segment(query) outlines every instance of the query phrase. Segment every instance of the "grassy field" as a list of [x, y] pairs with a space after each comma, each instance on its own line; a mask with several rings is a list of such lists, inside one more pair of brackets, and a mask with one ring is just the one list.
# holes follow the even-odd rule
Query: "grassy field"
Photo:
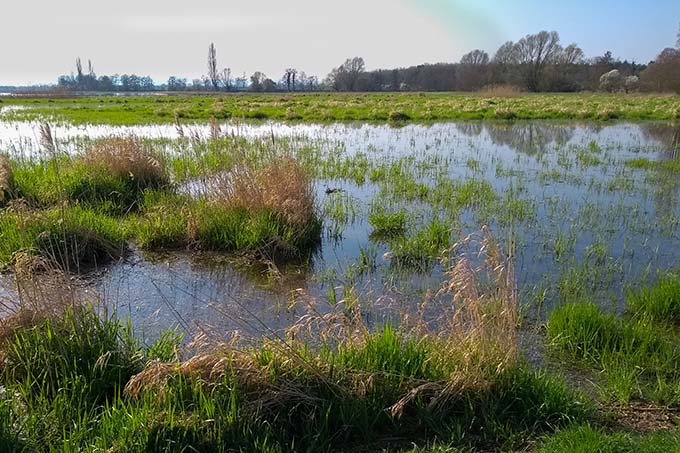
[[143, 343], [127, 326], [70, 296], [68, 277], [60, 271], [41, 268], [38, 274], [25, 270], [16, 277], [21, 287], [54, 285], [48, 296], [26, 291], [19, 309], [0, 323], [0, 451], [226, 452], [231, 451], [283, 452], [287, 451], [466, 452], [485, 451], [588, 452], [676, 452], [680, 442], [673, 411], [680, 395], [676, 319], [658, 320], [659, 309], [677, 312], [679, 279], [670, 273], [661, 277], [657, 283], [630, 295], [629, 313], [622, 320], [602, 313], [588, 302], [570, 304], [553, 313], [548, 323], [547, 345], [565, 366], [591, 367], [603, 375], [601, 393], [584, 393], [556, 374], [527, 365], [518, 348], [518, 310], [511, 263], [492, 236], [487, 234], [479, 244], [486, 264], [472, 274], [472, 262], [464, 259], [451, 267], [442, 288], [456, 303], [435, 321], [401, 319], [397, 324], [374, 329], [364, 322], [359, 305], [347, 300], [299, 320], [282, 338], [265, 338], [254, 344], [237, 341], [195, 344], [192, 355], [182, 359], [181, 335], [169, 330], [152, 343]]
[[[673, 237], [680, 221], [675, 215], [679, 159], [645, 147], [632, 128], [622, 128], [637, 148], [629, 153], [627, 141], [561, 143], [551, 153], [549, 138], [566, 132], [549, 125], [463, 124], [474, 137], [484, 132], [510, 148], [528, 135], [530, 144], [509, 156], [487, 153], [475, 141], [469, 152], [450, 157], [450, 148], [464, 145], [460, 139], [440, 144], [445, 154], [417, 151], [431, 142], [414, 136], [407, 154], [363, 152], [294, 137], [247, 138], [221, 132], [216, 124], [201, 134], [177, 122], [177, 140], [127, 137], [55, 141], [47, 124], [39, 130], [42, 154], [0, 156], [0, 262], [17, 288], [17, 300], [0, 300], [13, 309], [0, 319], [0, 452], [289, 451], [444, 452], [534, 451], [539, 452], [679, 452], [680, 368], [680, 274], [647, 272], [634, 281], [623, 272], [662, 235]], [[371, 243], [342, 265], [343, 275], [321, 275], [329, 281], [327, 298], [295, 291], [287, 295], [286, 317], [300, 304], [307, 310], [280, 334], [215, 340], [200, 335], [188, 346], [174, 329], [148, 341], [113, 313], [83, 297], [75, 286], [79, 275], [124, 256], [132, 250], [210, 250], [238, 254], [257, 262], [306, 262], [324, 237], [339, 237], [360, 217]], [[145, 107], [172, 108], [172, 103], [201, 106], [182, 122], [213, 117], [215, 104], [257, 99], [282, 103], [280, 96], [81, 99], [83, 110], [62, 110], [65, 121], [128, 124], [156, 122]], [[443, 280], [408, 300], [386, 323], [371, 318], [370, 306], [384, 302], [358, 290], [359, 275], [376, 268], [382, 250], [388, 250], [390, 278], [426, 278], [438, 266]], [[520, 290], [516, 266], [531, 245], [519, 234], [497, 241], [486, 226], [476, 235], [462, 235], [465, 217], [470, 224], [495, 226], [500, 232], [535, 231], [539, 250], [556, 271], [531, 291]], [[677, 109], [677, 98], [591, 95], [600, 102], [617, 102], [631, 114], [646, 103]], [[327, 95], [331, 99], [363, 99], [393, 110], [396, 101], [418, 105], [418, 95]], [[508, 103], [565, 99], [577, 104], [587, 97], [563, 95], [501, 99]], [[639, 127], [650, 137], [667, 137], [677, 144], [676, 131], [650, 124]], [[608, 237], [622, 233], [634, 253], [616, 256]], [[431, 102], [482, 102], [482, 98], [447, 95], [425, 95]], [[72, 100], [39, 101], [36, 110], [16, 110], [7, 116], [30, 115]], [[523, 349], [522, 335], [536, 335], [533, 346], [542, 351], [540, 363]], [[622, 306], [613, 307], [613, 281], [626, 280]], [[102, 100], [131, 110], [88, 111]], [[323, 95], [290, 97], [296, 102], [319, 102]], [[563, 195], [581, 187], [571, 201]], [[174, 113], [157, 120], [174, 122]], [[654, 255], [642, 264], [655, 266]], [[555, 303], [543, 311], [547, 297]], [[447, 134], [435, 132], [435, 142]]]
[[7, 120], [35, 120], [41, 118], [66, 121], [76, 124], [93, 124], [126, 125], [172, 123], [176, 121], [205, 121], [211, 119], [259, 119], [324, 122], [331, 121], [430, 121], [464, 119], [569, 119], [604, 121], [615, 119], [638, 120], [671, 120], [680, 118], [680, 95], [570, 94], [531, 94], [509, 97], [495, 97], [482, 94], [407, 93], [379, 94], [321, 94], [279, 94], [193, 95], [149, 96], [17, 99], [5, 99], [0, 106], [20, 106], [26, 109], [0, 111], [0, 118]]

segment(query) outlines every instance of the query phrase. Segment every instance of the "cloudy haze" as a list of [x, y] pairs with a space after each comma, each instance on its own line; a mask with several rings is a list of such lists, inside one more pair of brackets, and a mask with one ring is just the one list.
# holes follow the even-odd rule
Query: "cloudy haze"
[[680, 2], [663, 0], [655, 2], [652, 8], [648, 2], [599, 1], [595, 7], [582, 0], [551, 6], [537, 0], [506, 1], [502, 0], [351, 0], [338, 1], [314, 0], [289, 1], [261, 0], [257, 2], [202, 0], [183, 1], [169, 0], [120, 0], [105, 3], [85, 0], [41, 1], [6, 1], [1, 5], [2, 23], [0, 30], [0, 85], [55, 82], [57, 75], [73, 72], [75, 58], [91, 59], [97, 74], [130, 73], [149, 75], [161, 83], [171, 75], [194, 78], [205, 74], [208, 43], [215, 42], [218, 52], [219, 67], [230, 67], [234, 76], [259, 70], [278, 80], [286, 67], [294, 67], [322, 78], [347, 57], [363, 55], [369, 69], [405, 66], [427, 62], [457, 61], [464, 52], [480, 47], [492, 54], [501, 43], [543, 29], [560, 31], [564, 43], [577, 41], [590, 57], [611, 49], [616, 56], [645, 63], [663, 48], [674, 44], [680, 13]]

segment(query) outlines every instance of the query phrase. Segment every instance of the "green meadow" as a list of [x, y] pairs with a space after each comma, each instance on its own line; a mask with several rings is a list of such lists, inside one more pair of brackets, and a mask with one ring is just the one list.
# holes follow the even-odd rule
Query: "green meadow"
[[[0, 118], [4, 137], [0, 170], [0, 451], [223, 452], [353, 451], [368, 452], [680, 452], [680, 274], [678, 270], [680, 215], [678, 96], [608, 94], [489, 96], [478, 94], [324, 94], [2, 99]], [[166, 283], [184, 278], [200, 289], [168, 293]], [[128, 285], [137, 307], [106, 298]], [[173, 320], [153, 330], [144, 321], [158, 311]], [[34, 130], [35, 139], [11, 136], [13, 130]], [[216, 270], [226, 268], [243, 279], [232, 281]]]
[[358, 121], [391, 122], [459, 120], [563, 119], [605, 121], [618, 119], [625, 120], [671, 120], [680, 118], [680, 97], [676, 95], [606, 94], [520, 94], [509, 96], [500, 96], [492, 94], [422, 93], [361, 94], [339, 93], [293, 94], [273, 94], [199, 95], [180, 95], [13, 99], [4, 99], [2, 105], [22, 107], [1, 113], [3, 119], [23, 121], [46, 117], [54, 121], [64, 121], [75, 124], [125, 125], [173, 123], [177, 121], [207, 121], [211, 119], [271, 120], [328, 122], [337, 121]]

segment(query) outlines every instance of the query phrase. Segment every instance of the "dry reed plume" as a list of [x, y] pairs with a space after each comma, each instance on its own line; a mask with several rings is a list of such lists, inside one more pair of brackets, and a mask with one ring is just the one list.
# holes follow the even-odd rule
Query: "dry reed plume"
[[[435, 297], [448, 300], [449, 309], [436, 320], [426, 321], [422, 313], [430, 301], [425, 301], [416, 315], [404, 315], [399, 333], [402, 338], [429, 345], [428, 366], [448, 370], [448, 377], [440, 382], [404, 378], [400, 388], [401, 396], [389, 408], [393, 417], [399, 418], [413, 402], [426, 400], [433, 409], [443, 407], [449, 399], [455, 399], [466, 392], [482, 390], [491, 385], [494, 377], [512, 367], [518, 356], [516, 333], [517, 301], [512, 262], [503, 252], [487, 228], [481, 235], [470, 236], [457, 247], [467, 249], [478, 248], [478, 259], [466, 254], [460, 255], [447, 274], [448, 279]], [[146, 389], [162, 392], [170, 377], [177, 374], [198, 379], [208, 385], [215, 383], [229, 373], [251, 397], [255, 410], [280, 408], [285, 404], [307, 401], [311, 398], [300, 379], [300, 370], [306, 370], [336, 394], [362, 398], [385, 377], [384, 373], [345, 369], [342, 379], [329, 363], [299, 352], [313, 346], [361, 348], [374, 335], [362, 316], [358, 301], [349, 292], [348, 300], [343, 300], [330, 309], [322, 309], [317, 302], [299, 294], [306, 304], [308, 312], [287, 331], [286, 339], [267, 340], [261, 347], [277, 358], [273, 362], [279, 376], [273, 381], [267, 365], [258, 364], [256, 351], [240, 350], [236, 342], [221, 346], [186, 362], [172, 365], [155, 362], [131, 380], [125, 390], [135, 397]], [[476, 261], [482, 261], [477, 267], [472, 263]]]
[[6, 339], [19, 329], [34, 326], [47, 319], [60, 319], [68, 309], [76, 310], [83, 306], [77, 294], [75, 281], [63, 271], [46, 259], [27, 253], [17, 253], [15, 257], [13, 288], [2, 288], [12, 296], [5, 300], [0, 299], [0, 343]]
[[229, 173], [221, 177], [215, 186], [214, 200], [218, 203], [246, 210], [252, 212], [272, 211], [282, 216], [289, 224], [297, 226], [304, 226], [310, 223], [313, 219], [315, 211], [315, 200], [313, 191], [312, 180], [300, 164], [292, 156], [282, 156], [275, 158], [263, 168], [257, 169], [248, 164], [239, 164]]
[[110, 137], [99, 141], [87, 151], [83, 158], [84, 162], [89, 165], [102, 168], [114, 175], [123, 178], [132, 178], [144, 187], [151, 186], [156, 188], [169, 182], [163, 160], [135, 137]]
[[12, 169], [8, 157], [4, 155], [0, 155], [0, 204], [4, 204], [7, 200], [13, 188], [13, 176]]

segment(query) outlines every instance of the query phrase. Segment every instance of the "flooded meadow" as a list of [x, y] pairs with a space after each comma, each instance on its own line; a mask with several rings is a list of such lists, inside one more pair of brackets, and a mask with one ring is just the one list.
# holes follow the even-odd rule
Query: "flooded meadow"
[[[108, 126], [52, 126], [57, 153], [75, 156], [100, 138], [136, 136], [165, 155], [176, 193], [198, 199], [209, 197], [221, 175], [230, 171], [235, 153], [253, 162], [264, 162], [273, 155], [291, 155], [312, 175], [316, 209], [322, 222], [321, 239], [303, 258], [281, 264], [275, 260], [250, 260], [236, 253], [223, 253], [183, 247], [154, 251], [133, 242], [126, 256], [77, 277], [79, 289], [130, 321], [137, 331], [153, 338], [167, 328], [178, 328], [189, 339], [206, 330], [229, 336], [236, 330], [246, 336], [279, 335], [310, 309], [325, 311], [352, 299], [370, 325], [388, 324], [394, 312], [418, 311], [423, 301], [438, 294], [446, 268], [462, 251], [460, 244], [487, 226], [513, 260], [520, 305], [527, 325], [544, 320], [553, 308], [572, 302], [593, 301], [606, 311], [623, 312], [626, 291], [656, 277], [658, 271], [675, 268], [680, 258], [680, 167], [676, 158], [680, 147], [680, 127], [669, 123], [606, 123], [538, 121], [498, 122], [452, 122], [394, 125], [363, 123], [302, 124], [265, 122], [214, 122], [202, 125]], [[46, 151], [36, 122], [0, 122], [0, 149], [16, 161], [49, 161], [56, 150]], [[12, 272], [3, 274], [5, 293], [12, 294]]]

